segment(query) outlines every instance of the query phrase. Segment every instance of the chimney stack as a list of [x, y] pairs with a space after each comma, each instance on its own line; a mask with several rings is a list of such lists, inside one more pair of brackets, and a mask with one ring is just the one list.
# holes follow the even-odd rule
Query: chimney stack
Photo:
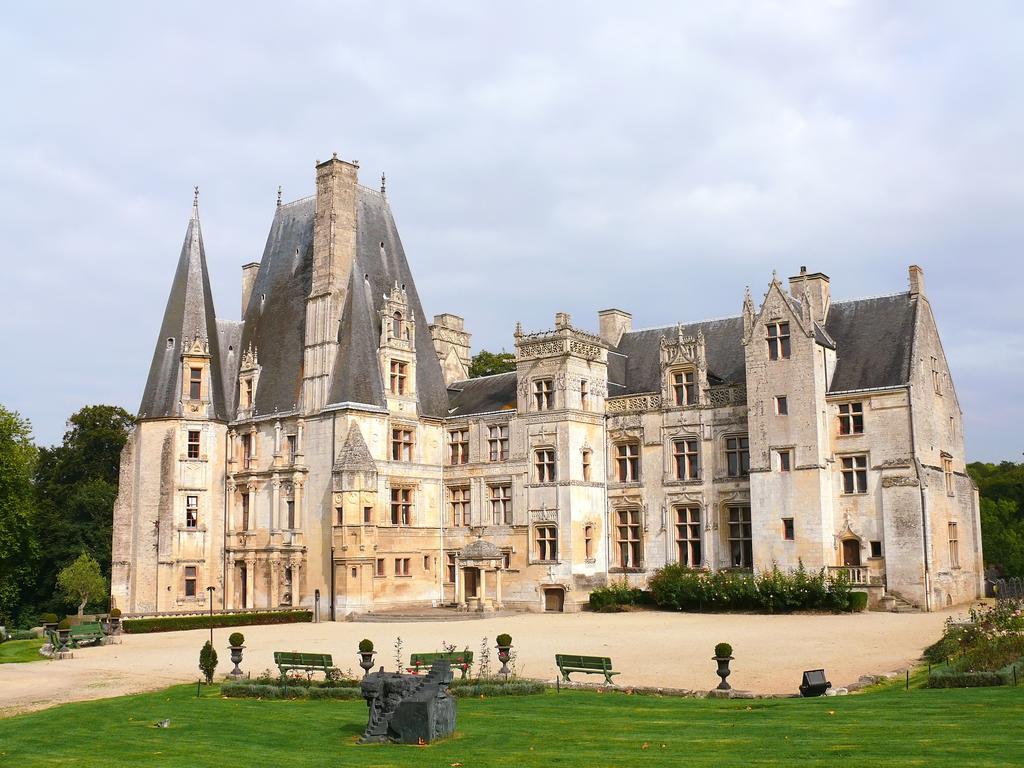
[[631, 314], [622, 310], [612, 308], [598, 311], [599, 327], [599, 334], [602, 340], [610, 346], [617, 347], [623, 334], [630, 332], [632, 328], [632, 318]]
[[243, 320], [251, 297], [252, 291], [261, 262], [252, 262], [242, 266], [242, 283], [241, 306], [241, 316]]
[[925, 293], [924, 272], [922, 268], [916, 265], [910, 265], [908, 270], [909, 274], [910, 295], [922, 295]]
[[815, 322], [823, 324], [827, 316], [830, 304], [830, 292], [829, 277], [822, 272], [808, 273], [806, 266], [801, 266], [799, 274], [789, 278], [790, 295], [799, 300], [809, 302], [811, 318]]

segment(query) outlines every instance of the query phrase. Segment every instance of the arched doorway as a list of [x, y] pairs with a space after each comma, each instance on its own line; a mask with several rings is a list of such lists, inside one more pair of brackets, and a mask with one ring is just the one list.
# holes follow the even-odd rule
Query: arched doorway
[[548, 587], [543, 590], [544, 604], [544, 612], [564, 612], [564, 603], [565, 593], [563, 588], [559, 587]]

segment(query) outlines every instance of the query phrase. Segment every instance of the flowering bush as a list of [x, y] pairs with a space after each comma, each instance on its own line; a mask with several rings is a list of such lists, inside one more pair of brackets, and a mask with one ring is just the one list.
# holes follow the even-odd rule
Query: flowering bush
[[955, 621], [951, 618], [947, 618], [942, 638], [926, 649], [924, 657], [933, 664], [948, 662], [948, 667], [959, 673], [996, 672], [1024, 658], [1024, 600], [1001, 600], [994, 605], [973, 607], [967, 621]]

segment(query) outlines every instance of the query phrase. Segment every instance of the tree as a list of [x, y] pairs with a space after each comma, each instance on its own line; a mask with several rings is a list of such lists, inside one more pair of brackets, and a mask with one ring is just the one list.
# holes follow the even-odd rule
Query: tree
[[38, 606], [57, 609], [61, 606], [53, 602], [55, 587], [53, 574], [72, 561], [84, 550], [99, 563], [101, 573], [109, 578], [112, 534], [113, 505], [117, 495], [120, 454], [133, 421], [132, 415], [118, 406], [96, 405], [82, 408], [71, 416], [61, 445], [41, 449], [35, 476], [38, 530], [47, 532], [42, 539], [35, 598]]
[[1024, 465], [1006, 461], [997, 464], [974, 462], [966, 467], [979, 490], [983, 550], [986, 565], [998, 569], [1005, 577], [1024, 576]]
[[30, 421], [0, 405], [0, 623], [11, 620], [24, 609], [38, 557], [38, 548], [35, 536], [35, 507], [32, 479], [37, 460], [37, 449], [32, 441]]
[[84, 551], [73, 563], [60, 571], [57, 577], [57, 584], [61, 592], [70, 600], [78, 603], [78, 615], [82, 616], [85, 608], [91, 598], [105, 597], [108, 589], [106, 580], [101, 573], [98, 562]]
[[218, 655], [208, 639], [201, 650], [199, 661], [199, 667], [203, 673], [207, 684], [212, 684], [216, 667], [218, 663]]
[[469, 373], [471, 378], [515, 371], [517, 366], [514, 354], [503, 351], [499, 353], [492, 353], [486, 350], [482, 350], [472, 358]]

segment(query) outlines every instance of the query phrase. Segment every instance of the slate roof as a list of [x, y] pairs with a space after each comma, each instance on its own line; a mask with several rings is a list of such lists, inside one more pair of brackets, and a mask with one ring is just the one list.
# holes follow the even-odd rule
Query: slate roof
[[824, 329], [836, 343], [837, 365], [830, 388], [833, 392], [901, 385], [909, 382], [917, 301], [907, 292], [894, 295], [831, 303]]
[[517, 406], [517, 374], [512, 372], [475, 378], [452, 383], [448, 389], [449, 405], [449, 415], [457, 416], [506, 410], [515, 410]]
[[144, 418], [157, 418], [181, 415], [180, 401], [183, 390], [181, 357], [184, 345], [190, 343], [197, 335], [207, 341], [211, 358], [211, 380], [208, 384], [211, 397], [210, 419], [223, 420], [229, 419], [229, 408], [224, 396], [220, 339], [207, 267], [198, 211], [197, 202], [193, 207], [164, 313], [138, 415]]
[[359, 428], [357, 423], [353, 422], [350, 427], [334, 465], [334, 471], [376, 471], [376, 465]]
[[339, 331], [339, 348], [333, 373], [329, 403], [357, 402], [384, 407], [383, 379], [378, 367], [377, 352], [381, 331], [380, 311], [383, 306], [385, 294], [392, 291], [396, 282], [405, 287], [410, 311], [415, 322], [416, 386], [419, 415], [442, 418], [447, 415], [449, 405], [442, 371], [404, 250], [387, 201], [379, 192], [359, 186], [357, 190], [357, 251]]

